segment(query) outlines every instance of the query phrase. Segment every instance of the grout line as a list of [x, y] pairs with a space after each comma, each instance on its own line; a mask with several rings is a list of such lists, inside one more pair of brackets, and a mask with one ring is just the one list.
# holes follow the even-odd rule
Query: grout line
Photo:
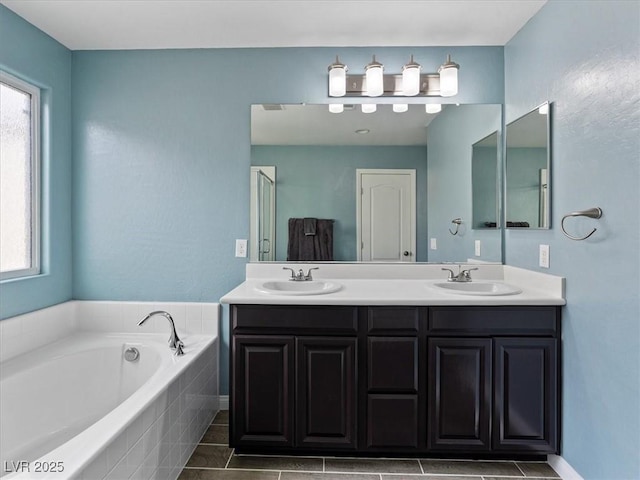
[[235, 450], [236, 449], [232, 449], [231, 453], [226, 463], [224, 468], [227, 469], [232, 457], [233, 457]]
[[323, 464], [322, 467], [322, 472], [325, 473], [326, 473], [326, 458], [324, 457], [322, 457]]
[[421, 470], [421, 472], [424, 476], [425, 472], [423, 466], [420, 459], [417, 460]]
[[281, 480], [282, 471], [280, 471], [278, 476], [278, 480]]
[[525, 473], [520, 467], [517, 462], [513, 462], [517, 469], [522, 473], [523, 477], [526, 477], [527, 475]]

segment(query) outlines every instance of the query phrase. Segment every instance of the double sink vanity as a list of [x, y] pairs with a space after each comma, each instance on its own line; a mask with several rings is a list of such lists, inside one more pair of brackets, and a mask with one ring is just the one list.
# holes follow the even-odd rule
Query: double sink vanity
[[[560, 364], [560, 316], [564, 290], [563, 278], [502, 265], [482, 264], [465, 273], [452, 264], [258, 264], [247, 264], [247, 280], [221, 299], [230, 306], [230, 443], [238, 452], [385, 455], [447, 455], [498, 456], [556, 454], [559, 448]], [[308, 280], [291, 281], [294, 276], [314, 277]], [[282, 268], [296, 267], [289, 273]]]

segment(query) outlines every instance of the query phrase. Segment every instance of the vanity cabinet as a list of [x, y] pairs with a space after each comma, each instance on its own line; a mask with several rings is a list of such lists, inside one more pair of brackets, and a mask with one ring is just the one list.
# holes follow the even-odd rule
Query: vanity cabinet
[[541, 454], [558, 452], [559, 362], [560, 307], [538, 306], [432, 306], [333, 306], [231, 305], [231, 339], [230, 444], [240, 451], [267, 452], [357, 452], [375, 454], [449, 454], [475, 455]]
[[246, 447], [352, 450], [356, 448], [357, 390], [356, 386], [357, 326], [357, 309], [352, 307], [318, 307], [310, 308], [235, 306], [232, 308], [233, 330], [231, 349], [231, 369], [232, 373], [230, 438], [232, 445]]

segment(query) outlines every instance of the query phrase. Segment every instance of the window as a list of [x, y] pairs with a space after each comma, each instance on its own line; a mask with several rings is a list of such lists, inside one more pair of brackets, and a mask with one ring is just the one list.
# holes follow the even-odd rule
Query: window
[[0, 278], [5, 279], [40, 274], [39, 240], [40, 236], [39, 207], [39, 174], [40, 90], [36, 87], [0, 71]]

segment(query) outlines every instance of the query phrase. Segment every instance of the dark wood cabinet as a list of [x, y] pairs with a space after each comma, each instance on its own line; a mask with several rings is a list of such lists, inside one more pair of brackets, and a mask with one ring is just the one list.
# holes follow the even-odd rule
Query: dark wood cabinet
[[356, 359], [357, 343], [355, 338], [327, 337], [302, 337], [296, 339], [296, 376], [297, 382], [296, 421], [296, 445], [306, 448], [356, 449]]
[[494, 347], [495, 403], [493, 427], [493, 449], [500, 450], [530, 452], [531, 451], [553, 453], [557, 450], [557, 413], [558, 407], [557, 340], [552, 338], [497, 338]]
[[293, 446], [294, 371], [294, 337], [251, 335], [238, 335], [233, 338], [232, 349], [235, 353], [233, 359], [233, 380], [232, 384], [234, 403], [233, 409], [234, 415], [231, 425], [231, 443], [256, 446], [272, 446], [289, 447]]
[[487, 451], [491, 448], [490, 433], [491, 405], [491, 354], [492, 344], [491, 339], [481, 338], [430, 338], [428, 344], [429, 377], [428, 382], [428, 413], [429, 423], [428, 448], [433, 450], [454, 451]]
[[558, 413], [559, 407], [560, 307], [499, 306], [369, 307], [335, 306], [232, 305], [231, 309], [230, 444], [240, 452], [343, 452], [379, 454], [533, 455], [557, 453], [560, 439]]

